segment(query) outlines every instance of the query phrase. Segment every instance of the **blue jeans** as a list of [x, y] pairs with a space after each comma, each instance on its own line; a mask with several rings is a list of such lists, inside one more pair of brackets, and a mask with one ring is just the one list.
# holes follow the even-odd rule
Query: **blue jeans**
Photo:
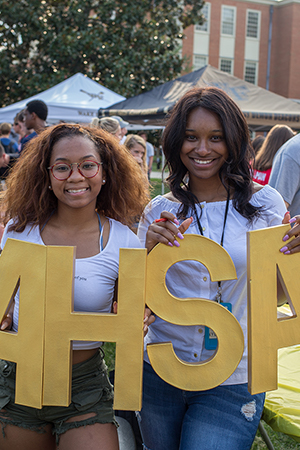
[[265, 394], [251, 395], [248, 391], [247, 384], [220, 386], [210, 390], [193, 392], [181, 390], [170, 385], [164, 381], [156, 374], [148, 363], [144, 363], [143, 390], [143, 404], [141, 412], [137, 414], [145, 449], [152, 450], [249, 450], [252, 446], [263, 409]]

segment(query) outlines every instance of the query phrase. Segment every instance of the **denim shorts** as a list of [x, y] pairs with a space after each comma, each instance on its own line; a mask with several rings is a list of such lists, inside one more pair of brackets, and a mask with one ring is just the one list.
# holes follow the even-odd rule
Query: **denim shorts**
[[184, 391], [168, 384], [155, 373], [150, 364], [145, 362], [143, 376], [143, 396], [142, 411], [137, 413], [145, 450], [196, 450], [200, 449], [211, 450], [250, 450], [259, 424], [263, 408], [265, 395], [261, 394], [253, 395], [249, 394], [247, 384], [229, 385], [222, 385], [206, 391]]
[[[113, 423], [117, 426], [113, 410], [113, 387], [108, 378], [106, 365], [99, 350], [96, 354], [86, 361], [73, 365], [72, 372], [72, 388], [71, 403], [68, 407], [52, 406], [45, 406], [40, 409], [25, 406], [14, 403], [15, 395], [15, 380], [16, 364], [11, 362], [0, 360], [0, 422], [2, 426], [2, 433], [5, 438], [5, 426], [9, 424], [31, 430], [41, 433], [45, 432], [45, 427], [50, 424], [52, 425], [52, 434], [56, 436], [57, 444], [60, 435], [71, 429], [93, 424], [98, 423]], [[69, 422], [65, 422], [69, 419], [89, 413], [95, 414], [88, 419]]]

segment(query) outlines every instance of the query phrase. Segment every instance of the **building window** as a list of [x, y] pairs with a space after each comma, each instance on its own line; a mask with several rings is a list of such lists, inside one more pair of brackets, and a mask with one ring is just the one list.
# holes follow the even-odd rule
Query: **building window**
[[251, 10], [247, 11], [247, 19], [246, 36], [252, 38], [258, 39], [259, 37], [259, 32], [260, 12], [256, 11], [249, 11]]
[[220, 61], [220, 70], [224, 72], [226, 72], [230, 74], [233, 74], [233, 60], [231, 59], [221, 58]]
[[221, 28], [221, 32], [223, 35], [234, 36], [235, 32], [235, 8], [232, 7], [222, 6], [222, 17]]
[[206, 56], [198, 55], [194, 54], [193, 69], [193, 70], [197, 70], [207, 65], [208, 63], [208, 57]]
[[244, 77], [245, 81], [249, 82], [253, 84], [257, 84], [257, 63], [255, 62], [246, 61], [245, 64], [245, 72]]
[[203, 24], [201, 25], [195, 25], [195, 30], [197, 31], [201, 31], [207, 33], [209, 33], [210, 17], [210, 3], [205, 3], [202, 9], [202, 15], [203, 15], [205, 20]]

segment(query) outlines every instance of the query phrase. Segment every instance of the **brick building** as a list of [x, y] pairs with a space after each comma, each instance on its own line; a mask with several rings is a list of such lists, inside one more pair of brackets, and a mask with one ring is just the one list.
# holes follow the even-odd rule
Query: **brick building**
[[299, 81], [300, 67], [300, 60], [298, 47], [300, 40], [300, 0], [211, 0], [206, 2], [203, 11], [206, 21], [202, 26], [197, 25], [191, 26], [185, 30], [186, 37], [183, 42], [182, 54], [187, 60], [189, 71], [198, 69], [209, 64], [224, 71], [288, 98], [300, 100], [300, 85]]

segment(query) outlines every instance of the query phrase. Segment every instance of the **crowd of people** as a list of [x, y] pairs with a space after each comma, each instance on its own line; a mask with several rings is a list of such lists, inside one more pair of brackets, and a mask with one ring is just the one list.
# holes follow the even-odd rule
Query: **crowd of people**
[[[167, 179], [169, 192], [150, 200], [148, 179], [151, 173], [154, 151], [143, 132], [128, 134], [128, 123], [118, 116], [95, 119], [87, 126], [63, 123], [47, 127], [47, 106], [41, 101], [30, 102], [15, 118], [13, 126], [19, 137], [15, 144], [11, 142], [9, 124], [3, 124], [3, 141], [13, 152], [7, 152], [0, 145], [0, 166], [8, 168], [5, 178], [6, 188], [1, 195], [1, 208], [4, 231], [1, 243], [2, 250], [8, 238], [44, 245], [76, 246], [76, 258], [74, 270], [74, 311], [116, 313], [120, 248], [146, 248], [149, 254], [159, 243], [176, 252], [187, 234], [201, 235], [221, 245], [231, 257], [237, 273], [236, 280], [212, 281], [209, 270], [198, 261], [180, 261], [168, 270], [165, 282], [170, 294], [179, 299], [202, 298], [225, 305], [238, 320], [244, 336], [244, 348], [241, 360], [232, 375], [219, 386], [207, 390], [189, 391], [168, 384], [153, 369], [147, 351], [147, 346], [158, 342], [171, 342], [178, 358], [190, 364], [197, 364], [212, 359], [217, 350], [216, 337], [201, 324], [184, 326], [168, 322], [145, 307], [143, 326], [145, 335], [142, 409], [136, 415], [144, 448], [148, 450], [247, 450], [251, 448], [263, 410], [265, 393], [251, 395], [248, 391], [247, 356], [247, 232], [286, 223], [294, 226], [282, 238], [282, 245], [278, 250], [288, 258], [300, 250], [297, 228], [300, 223], [300, 178], [299, 137], [288, 127], [277, 125], [261, 140], [261, 146], [255, 155], [246, 120], [238, 105], [220, 88], [192, 88], [177, 102], [170, 115], [163, 133], [162, 146], [169, 175]], [[109, 381], [101, 342], [73, 341], [72, 400], [68, 407], [43, 406], [41, 410], [14, 403], [16, 363], [0, 360], [0, 449], [5, 450], [54, 450], [59, 445], [59, 450], [118, 450], [117, 423], [113, 409], [113, 387]], [[0, 324], [0, 330], [18, 332], [19, 310], [22, 300], [19, 289]], [[286, 301], [285, 293], [278, 289], [278, 305]], [[18, 153], [15, 163], [10, 167], [10, 155]]]

